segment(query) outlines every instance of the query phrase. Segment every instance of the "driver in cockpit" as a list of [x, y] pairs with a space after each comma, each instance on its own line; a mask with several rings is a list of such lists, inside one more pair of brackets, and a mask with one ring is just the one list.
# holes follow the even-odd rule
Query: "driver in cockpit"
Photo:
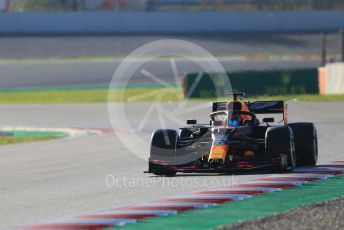
[[246, 124], [247, 122], [251, 120], [251, 116], [244, 114], [240, 114], [240, 111], [249, 112], [248, 106], [243, 102], [236, 100], [232, 101], [230, 101], [227, 103], [228, 121], [228, 126], [242, 126]]

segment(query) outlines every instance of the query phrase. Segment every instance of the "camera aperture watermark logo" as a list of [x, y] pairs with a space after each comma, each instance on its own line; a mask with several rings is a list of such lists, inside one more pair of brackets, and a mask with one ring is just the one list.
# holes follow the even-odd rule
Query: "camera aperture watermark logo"
[[[188, 98], [192, 95], [197, 86], [205, 75], [216, 73], [221, 79], [221, 87], [213, 89], [216, 97], [223, 97], [223, 91], [227, 92], [231, 92], [231, 86], [225, 70], [219, 61], [203, 48], [195, 44], [182, 40], [166, 39], [151, 42], [142, 46], [135, 50], [124, 59], [117, 68], [113, 76], [108, 97], [108, 110], [111, 123], [116, 134], [128, 153], [134, 154], [145, 160], [148, 160], [150, 151], [150, 141], [151, 133], [157, 129], [173, 129], [177, 130], [181, 127], [186, 125], [186, 119], [199, 119], [209, 124], [209, 114], [211, 111], [211, 102], [207, 101], [202, 101], [184, 100], [184, 96]], [[182, 86], [183, 76], [189, 73], [196, 73], [196, 77], [193, 83], [183, 95]], [[169, 141], [168, 137], [165, 141]]]

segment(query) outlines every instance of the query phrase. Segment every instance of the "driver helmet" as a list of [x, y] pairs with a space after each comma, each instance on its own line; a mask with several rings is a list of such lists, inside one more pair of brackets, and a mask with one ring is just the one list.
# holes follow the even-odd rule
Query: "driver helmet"
[[248, 106], [243, 102], [241, 101], [236, 100], [234, 101], [230, 101], [227, 103], [228, 119], [228, 125], [231, 126], [239, 126], [244, 124], [246, 120], [247, 121], [251, 119], [252, 118], [248, 115], [242, 114], [235, 114], [239, 111], [249, 112]]

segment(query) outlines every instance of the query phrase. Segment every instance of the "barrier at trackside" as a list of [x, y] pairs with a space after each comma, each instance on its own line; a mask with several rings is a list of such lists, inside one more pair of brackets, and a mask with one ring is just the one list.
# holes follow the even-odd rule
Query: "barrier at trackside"
[[264, 32], [309, 31], [332, 31], [344, 28], [344, 11], [324, 11], [292, 11], [274, 12], [270, 11], [238, 12], [110, 12], [106, 11], [102, 12], [12, 12], [0, 13], [0, 34], [89, 34], [138, 33], [203, 33], [236, 32]]
[[319, 93], [322, 95], [340, 94], [344, 94], [344, 63], [331, 63], [324, 66], [326, 67], [321, 67], [318, 69], [319, 73], [318, 81], [319, 83]]
[[[222, 83], [225, 78], [229, 78], [233, 91], [238, 92], [245, 92], [249, 95], [275, 95], [298, 94], [319, 94], [318, 79], [318, 71], [315, 67], [309, 69], [283, 70], [257, 71], [228, 72], [227, 75], [219, 74], [210, 74], [204, 73], [200, 79], [197, 77], [199, 73], [191, 73], [184, 76], [182, 83], [184, 95], [187, 98], [201, 98], [222, 96], [226, 93]], [[197, 84], [193, 84], [197, 80]]]

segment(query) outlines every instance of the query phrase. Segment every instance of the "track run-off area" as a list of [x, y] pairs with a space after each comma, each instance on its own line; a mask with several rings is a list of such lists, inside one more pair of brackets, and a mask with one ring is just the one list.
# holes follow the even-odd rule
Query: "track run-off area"
[[[141, 204], [151, 201], [183, 196], [192, 192], [209, 190], [234, 184], [244, 184], [252, 180], [256, 182], [263, 178], [272, 177], [270, 174], [225, 175], [197, 174], [179, 174], [175, 177], [157, 177], [143, 173], [148, 167], [147, 159], [143, 159], [130, 152], [126, 146], [118, 139], [120, 135], [130, 137], [132, 133], [115, 127], [114, 131], [103, 135], [84, 136], [66, 139], [1, 146], [0, 179], [1, 207], [0, 228], [6, 229], [40, 223], [62, 221], [76, 216], [93, 214], [99, 211]], [[108, 114], [107, 104], [82, 104], [62, 105], [0, 105], [1, 120], [0, 126], [50, 128], [111, 129], [109, 117], [116, 114]], [[314, 122], [318, 130], [319, 146], [319, 164], [323, 164], [343, 158], [343, 149], [344, 107], [342, 102], [309, 102], [289, 101], [289, 122], [300, 121], [307, 121]], [[232, 202], [207, 209], [187, 212], [181, 215], [174, 215], [162, 218], [168, 222], [169, 218], [180, 218], [202, 212], [205, 216], [213, 208], [230, 210], [242, 204], [242, 210], [253, 209], [257, 206], [257, 199], [264, 199], [265, 195], [237, 202]], [[328, 194], [341, 195], [336, 192], [328, 193], [326, 189], [317, 189], [313, 191], [316, 197], [305, 199], [302, 203], [288, 202], [277, 212], [287, 210], [303, 204], [307, 204], [332, 198]], [[137, 115], [139, 111], [145, 111], [149, 105], [145, 103], [127, 103], [126, 108], [126, 119], [134, 124], [139, 123], [142, 118]], [[312, 194], [312, 184], [325, 187], [342, 187], [344, 182], [331, 186], [325, 184], [343, 180], [341, 176], [334, 176], [295, 188]], [[143, 139], [149, 141], [152, 131], [160, 127], [156, 120], [147, 120], [145, 127], [137, 134]], [[289, 196], [299, 194], [292, 189], [266, 195], [266, 199], [288, 199]], [[184, 115], [183, 119], [195, 119], [206, 122], [211, 109], [210, 105], [203, 113], [195, 113], [192, 117]], [[222, 221], [213, 222], [212, 228], [227, 223], [237, 221], [235, 217], [222, 216]], [[158, 220], [153, 218], [141, 223], [143, 228], [148, 221], [154, 222]], [[109, 183], [109, 178], [115, 178], [117, 183]], [[228, 194], [217, 198], [231, 199]], [[251, 214], [252, 218], [259, 217], [258, 212]], [[175, 128], [172, 123], [166, 123], [167, 127]], [[133, 228], [140, 225], [133, 224]], [[169, 103], [170, 107], [175, 104]]]
[[[303, 205], [329, 200], [344, 195], [344, 191], [340, 189], [344, 184], [344, 177], [340, 174], [344, 174], [344, 165], [342, 160], [338, 160], [327, 164], [320, 165], [316, 167], [303, 167], [297, 168], [290, 173], [270, 176], [258, 178], [244, 183], [234, 184], [214, 189], [196, 191], [183, 195], [169, 197], [154, 201], [95, 212], [53, 222], [24, 226], [18, 229], [108, 229], [112, 227], [123, 226], [127, 229], [207, 229], [230, 223], [234, 223], [274, 214]], [[148, 218], [150, 218], [146, 221], [141, 221]], [[321, 180], [328, 180], [326, 181], [318, 182]], [[241, 201], [234, 204], [235, 201]], [[185, 213], [185, 211], [194, 211]]]

